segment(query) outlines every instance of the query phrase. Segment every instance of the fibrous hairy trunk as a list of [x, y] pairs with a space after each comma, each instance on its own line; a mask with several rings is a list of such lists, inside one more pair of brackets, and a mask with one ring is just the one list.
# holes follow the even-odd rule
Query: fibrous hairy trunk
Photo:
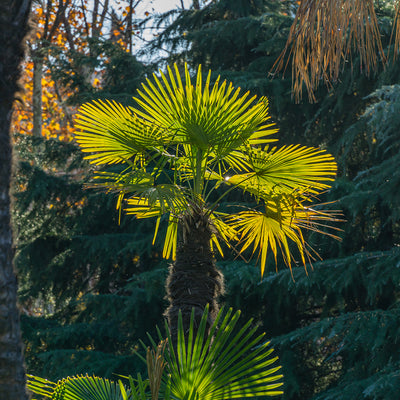
[[166, 286], [169, 305], [165, 314], [167, 318], [171, 332], [172, 340], [176, 341], [177, 328], [179, 311], [181, 311], [184, 330], [188, 331], [192, 310], [195, 312], [194, 327], [195, 332], [207, 303], [209, 307], [208, 329], [211, 325], [219, 310], [218, 299], [224, 290], [223, 276], [216, 266], [215, 259], [210, 244], [212, 229], [208, 215], [199, 210], [185, 214], [180, 220], [180, 224], [182, 236], [178, 244], [176, 259], [170, 268]]
[[13, 0], [2, 2], [0, 6], [0, 143], [0, 400], [24, 400], [28, 399], [25, 387], [25, 375], [23, 363], [22, 346], [19, 321], [19, 314], [17, 306], [17, 283], [12, 264], [12, 233], [10, 223], [10, 197], [9, 193], [12, 159], [12, 151], [10, 139], [10, 126], [12, 107], [20, 71], [19, 66], [23, 56], [22, 42], [27, 30], [27, 21], [31, 4], [29, 0]]

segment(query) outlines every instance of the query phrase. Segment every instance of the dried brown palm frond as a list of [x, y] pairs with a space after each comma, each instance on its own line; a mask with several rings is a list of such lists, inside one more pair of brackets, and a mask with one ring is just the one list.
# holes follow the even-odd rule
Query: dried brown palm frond
[[164, 353], [166, 345], [166, 341], [161, 341], [155, 350], [153, 349], [147, 348], [146, 361], [148, 370], [149, 382], [151, 394], [151, 400], [158, 400], [159, 396], [160, 387], [161, 385], [163, 372], [166, 365], [164, 357]]
[[293, 94], [297, 103], [301, 99], [303, 83], [306, 87], [310, 102], [316, 101], [314, 92], [322, 80], [328, 85], [337, 80], [343, 63], [351, 61], [351, 51], [353, 47], [358, 51], [360, 59], [360, 68], [368, 75], [377, 68], [379, 55], [384, 60], [384, 54], [381, 42], [373, 0], [301, 0], [284, 49], [275, 63], [273, 68], [275, 72], [285, 70], [289, 62], [289, 57], [292, 56], [292, 66]]
[[392, 42], [393, 36], [394, 34], [394, 58], [395, 60], [400, 53], [400, 0], [399, 0], [397, 5], [396, 8], [395, 15], [392, 32], [390, 42]]

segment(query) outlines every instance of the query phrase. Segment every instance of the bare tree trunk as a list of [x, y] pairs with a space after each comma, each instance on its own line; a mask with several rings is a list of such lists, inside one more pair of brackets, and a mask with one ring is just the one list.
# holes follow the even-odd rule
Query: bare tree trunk
[[22, 42], [27, 31], [27, 22], [31, 4], [31, 0], [11, 0], [2, 3], [0, 7], [0, 52], [1, 56], [0, 67], [0, 400], [27, 400], [28, 396], [25, 387], [25, 376], [19, 318], [19, 312], [17, 306], [17, 281], [13, 269], [12, 233], [10, 223], [10, 197], [9, 193], [12, 161], [12, 149], [10, 139], [10, 125], [13, 101], [17, 88], [17, 81], [21, 72], [19, 66], [23, 56]]
[[33, 136], [40, 137], [42, 136], [42, 87], [43, 65], [43, 59], [41, 55], [37, 52], [33, 52], [32, 56], [34, 65], [33, 72], [33, 94], [32, 101], [33, 123], [33, 128], [32, 132]]

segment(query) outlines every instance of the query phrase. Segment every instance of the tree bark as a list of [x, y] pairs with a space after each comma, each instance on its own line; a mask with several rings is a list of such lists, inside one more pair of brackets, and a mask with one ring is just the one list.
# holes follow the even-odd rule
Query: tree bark
[[40, 54], [40, 50], [33, 52], [32, 56], [34, 65], [33, 72], [33, 93], [32, 102], [33, 124], [33, 128], [32, 132], [33, 136], [40, 137], [42, 136], [42, 97], [43, 91], [42, 87], [43, 65], [43, 58]]
[[218, 298], [224, 291], [223, 276], [216, 266], [215, 258], [210, 246], [210, 241], [212, 233], [212, 229], [208, 215], [201, 211], [194, 211], [193, 213], [185, 215], [180, 221], [182, 236], [177, 249], [176, 260], [170, 267], [169, 274], [166, 285], [169, 306], [165, 312], [171, 332], [172, 340], [176, 345], [178, 319], [179, 311], [181, 311], [184, 330], [188, 331], [192, 311], [194, 307], [195, 319], [194, 330], [196, 331], [205, 308], [209, 304], [209, 314], [207, 330], [212, 324], [219, 310]]
[[28, 28], [27, 22], [31, 4], [31, 0], [13, 0], [2, 3], [0, 7], [0, 52], [1, 56], [0, 67], [0, 400], [24, 400], [28, 399], [25, 387], [25, 376], [19, 318], [19, 312], [17, 306], [17, 282], [12, 263], [13, 252], [12, 247], [12, 233], [10, 223], [10, 183], [12, 159], [12, 149], [10, 139], [10, 127], [13, 99], [18, 88], [17, 84], [20, 74], [20, 63], [24, 54], [22, 43]]

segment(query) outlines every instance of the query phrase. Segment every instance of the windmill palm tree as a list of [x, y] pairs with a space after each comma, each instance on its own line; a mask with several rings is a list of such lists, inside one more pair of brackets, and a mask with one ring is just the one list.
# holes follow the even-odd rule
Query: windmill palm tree
[[[293, 259], [290, 242], [294, 244], [304, 265], [311, 254], [302, 235], [302, 227], [319, 231], [319, 224], [333, 218], [328, 212], [317, 211], [309, 206], [317, 194], [329, 188], [336, 172], [336, 165], [332, 156], [319, 149], [292, 145], [279, 148], [270, 145], [276, 140], [272, 135], [278, 131], [270, 121], [267, 98], [256, 99], [218, 78], [212, 86], [210, 70], [204, 81], [200, 66], [193, 83], [186, 65], [183, 80], [176, 64], [173, 69], [147, 80], [135, 98], [137, 107], [125, 107], [113, 101], [98, 100], [82, 105], [76, 121], [76, 140], [91, 162], [98, 165], [122, 163], [122, 172], [97, 171], [94, 186], [119, 193], [117, 208], [139, 219], [152, 217], [156, 218], [154, 240], [163, 221], [167, 223], [163, 252], [164, 257], [173, 259], [167, 282], [167, 295], [170, 303], [166, 313], [172, 332], [177, 327], [178, 313], [181, 309], [185, 326], [189, 326], [190, 314], [194, 306], [198, 322], [206, 305], [210, 305], [210, 325], [218, 310], [217, 298], [223, 289], [223, 278], [216, 266], [214, 252], [222, 253], [222, 242], [234, 250], [239, 244], [241, 253], [250, 247], [259, 257], [262, 275], [266, 265], [268, 251], [272, 252], [276, 261], [279, 250], [286, 264], [290, 267]], [[254, 207], [243, 209], [240, 204], [234, 204], [229, 214], [218, 208], [222, 198], [232, 191], [240, 191], [254, 200]]]

